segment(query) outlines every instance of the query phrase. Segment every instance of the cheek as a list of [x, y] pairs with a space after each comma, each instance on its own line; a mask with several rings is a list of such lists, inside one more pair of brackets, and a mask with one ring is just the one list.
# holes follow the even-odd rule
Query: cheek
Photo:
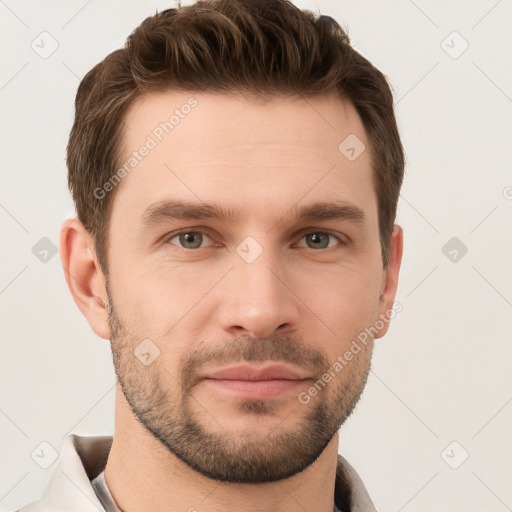
[[197, 318], [206, 305], [208, 293], [219, 280], [225, 271], [205, 267], [193, 269], [191, 265], [157, 265], [145, 264], [144, 268], [140, 265], [125, 266], [123, 274], [119, 273], [115, 276], [114, 293], [114, 303], [125, 326], [132, 335], [138, 339], [150, 338], [162, 348], [167, 349], [169, 342], [173, 344], [173, 357], [177, 357], [187, 342], [183, 338], [184, 332], [190, 338], [190, 326], [206, 325]]
[[307, 337], [312, 340], [321, 338], [324, 349], [332, 361], [345, 352], [364, 330], [372, 325], [379, 313], [380, 273], [369, 270], [365, 272], [352, 269], [338, 267], [335, 272], [316, 272], [314, 279], [304, 279], [298, 294], [309, 310], [304, 312], [309, 318], [311, 310], [315, 316], [312, 324], [303, 326]]
[[[194, 329], [203, 329], [207, 321], [197, 317], [204, 308], [206, 295], [219, 279], [218, 272], [211, 269], [193, 270], [191, 265], [139, 264], [130, 263], [127, 258], [123, 261], [119, 260], [111, 273], [111, 288], [114, 304], [122, 325], [127, 331], [120, 342], [124, 348], [123, 357], [137, 349], [142, 340], [149, 339], [159, 350], [158, 356], [150, 371], [165, 389], [177, 385], [180, 362], [186, 359], [194, 343], [201, 343], [201, 333], [194, 334]], [[132, 370], [141, 370], [133, 358], [127, 362], [136, 366]]]
[[343, 265], [333, 265], [325, 266], [317, 265], [308, 272], [306, 268], [301, 269], [300, 277], [295, 280], [301, 298], [313, 311], [324, 314], [326, 318], [336, 321], [346, 321], [352, 324], [367, 318], [369, 313], [376, 307], [377, 312], [381, 280], [381, 273], [367, 266]]

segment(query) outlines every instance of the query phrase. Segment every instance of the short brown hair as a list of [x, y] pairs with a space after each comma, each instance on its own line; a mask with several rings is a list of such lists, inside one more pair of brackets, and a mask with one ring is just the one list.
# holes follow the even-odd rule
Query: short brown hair
[[225, 94], [240, 93], [249, 98], [267, 100], [281, 96], [309, 97], [336, 91], [353, 104], [362, 120], [371, 145], [374, 185], [378, 201], [379, 233], [384, 269], [388, 264], [388, 247], [394, 224], [398, 199], [404, 172], [404, 156], [394, 114], [392, 93], [384, 75], [364, 57], [351, 47], [348, 35], [333, 18], [298, 9], [288, 0], [200, 0], [194, 4], [176, 9], [169, 9], [147, 18], [129, 36], [124, 47], [111, 53], [89, 71], [79, 85], [75, 102], [75, 116], [67, 148], [68, 183], [76, 206], [78, 218], [92, 235], [100, 264], [106, 276], [108, 268], [108, 230], [114, 191], [99, 199], [94, 192], [111, 178], [120, 164], [124, 117], [130, 105], [142, 94], [170, 90], [219, 92]]

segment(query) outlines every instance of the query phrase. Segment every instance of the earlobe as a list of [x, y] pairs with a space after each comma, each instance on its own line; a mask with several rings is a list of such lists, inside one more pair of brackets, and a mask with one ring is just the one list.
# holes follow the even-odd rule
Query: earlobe
[[108, 299], [106, 294], [105, 279], [96, 257], [93, 239], [82, 223], [77, 218], [69, 219], [62, 225], [60, 235], [60, 253], [66, 281], [75, 302], [95, 333], [102, 338], [110, 339], [107, 308]]
[[388, 266], [384, 274], [380, 298], [379, 312], [380, 316], [379, 320], [384, 324], [375, 337], [375, 339], [380, 338], [385, 335], [389, 327], [389, 322], [395, 313], [394, 302], [398, 285], [399, 274], [403, 251], [403, 229], [398, 225], [394, 225], [394, 227], [389, 245], [389, 255]]

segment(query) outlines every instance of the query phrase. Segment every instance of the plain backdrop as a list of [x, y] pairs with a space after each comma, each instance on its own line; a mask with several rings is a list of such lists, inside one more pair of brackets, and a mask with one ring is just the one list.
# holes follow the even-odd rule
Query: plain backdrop
[[[320, 1], [295, 3], [335, 17], [348, 31], [355, 47], [387, 75], [394, 90], [397, 117], [407, 157], [406, 175], [399, 204], [397, 221], [404, 229], [405, 247], [397, 299], [404, 309], [393, 321], [388, 335], [377, 342], [369, 383], [353, 415], [341, 429], [339, 450], [359, 472], [379, 511], [431, 511], [500, 512], [512, 509], [512, 345], [511, 341], [512, 315], [512, 58], [512, 2], [508, 0], [457, 1]], [[84, 435], [113, 434], [114, 422], [114, 374], [109, 343], [95, 336], [75, 305], [67, 288], [58, 254], [53, 254], [63, 220], [75, 214], [66, 183], [65, 149], [74, 113], [74, 99], [79, 80], [95, 64], [124, 43], [128, 34], [147, 16], [174, 4], [168, 1], [84, 0], [24, 1], [0, 0], [0, 32], [1, 180], [0, 207], [1, 241], [0, 308], [2, 319], [0, 414], [0, 510], [7, 511], [39, 497], [54, 466], [44, 469], [30, 455], [45, 441], [59, 453], [64, 437], [72, 432]]]

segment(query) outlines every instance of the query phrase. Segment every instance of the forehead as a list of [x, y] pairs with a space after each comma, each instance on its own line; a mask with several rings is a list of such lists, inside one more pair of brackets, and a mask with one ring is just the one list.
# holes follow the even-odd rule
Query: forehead
[[[369, 218], [376, 215], [376, 202], [373, 189], [370, 148], [362, 122], [351, 104], [334, 94], [302, 99], [278, 97], [266, 103], [249, 101], [238, 96], [199, 92], [171, 91], [162, 93], [140, 96], [125, 115], [121, 149], [121, 164], [126, 170], [115, 191], [113, 218], [118, 208], [136, 224], [152, 204], [178, 197], [188, 201], [214, 203], [240, 211], [251, 210], [253, 214], [269, 219], [273, 211], [277, 217], [302, 200], [309, 203], [318, 200], [348, 201], [366, 211]], [[360, 154], [356, 159], [346, 157], [347, 142]]]
[[[234, 145], [253, 143], [266, 143], [291, 144], [295, 150], [298, 143], [312, 150], [337, 147], [341, 138], [353, 133], [364, 139], [366, 135], [361, 121], [352, 104], [335, 93], [307, 98], [295, 98], [278, 96], [269, 101], [249, 101], [240, 96], [208, 92], [190, 93], [182, 90], [142, 95], [134, 101], [125, 115], [123, 141], [127, 148], [136, 148], [141, 141], [141, 136], [150, 136], [156, 143], [172, 145], [172, 141], [180, 144], [193, 132], [195, 137], [187, 147], [202, 143], [198, 150], [222, 150], [227, 148], [231, 151]], [[180, 157], [182, 153], [176, 153], [174, 157]], [[276, 133], [281, 137], [275, 141]]]

